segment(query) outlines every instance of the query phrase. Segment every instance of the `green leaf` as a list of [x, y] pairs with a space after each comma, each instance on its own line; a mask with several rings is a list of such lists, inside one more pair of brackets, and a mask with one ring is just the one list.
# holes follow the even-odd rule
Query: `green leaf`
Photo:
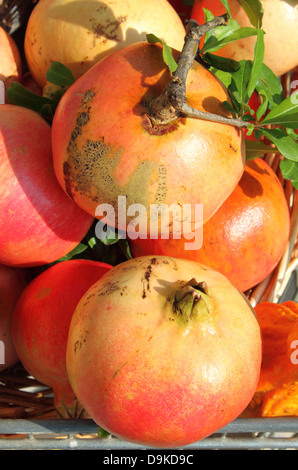
[[223, 71], [232, 73], [237, 70], [238, 70], [240, 66], [238, 62], [228, 58], [223, 57], [213, 54], [209, 53], [205, 53], [202, 57], [206, 62], [209, 65], [213, 67], [218, 70], [222, 70]]
[[245, 139], [246, 153], [246, 160], [248, 161], [262, 156], [267, 153], [276, 153], [277, 150], [276, 147], [266, 145], [261, 141], [255, 140], [257, 141]]
[[235, 110], [237, 113], [237, 109], [236, 111], [233, 106], [227, 101], [225, 101], [222, 103], [225, 108], [230, 112], [235, 113]]
[[229, 0], [221, 0], [221, 2], [224, 6], [228, 15], [229, 20], [230, 19], [232, 18], [230, 8], [228, 1]]
[[31, 91], [18, 82], [12, 82], [7, 92], [9, 99], [13, 104], [29, 108], [39, 113], [48, 115], [52, 116], [56, 108], [58, 101], [57, 102], [53, 100], [36, 94]]
[[294, 129], [298, 129], [298, 101], [296, 104], [292, 97], [293, 96], [289, 96], [273, 109], [267, 115], [262, 121], [262, 125], [278, 125]]
[[276, 147], [281, 154], [287, 159], [293, 161], [298, 162], [298, 144], [292, 137], [287, 134], [285, 130], [281, 128], [269, 129], [262, 128], [261, 130], [264, 135], [272, 142], [273, 142]]
[[248, 103], [247, 94], [247, 89], [250, 79], [253, 65], [253, 61], [243, 60], [239, 62], [239, 69], [233, 73], [231, 83], [229, 89], [230, 92], [234, 94], [235, 97], [239, 103], [244, 102]]
[[[211, 11], [203, 7], [204, 16], [205, 24], [215, 18]], [[212, 37], [212, 36], [214, 32], [211, 30], [204, 35], [204, 45], [207, 42], [210, 37]]]
[[285, 179], [290, 180], [295, 189], [298, 189], [298, 163], [296, 162], [291, 161], [287, 160], [284, 160], [280, 162], [280, 167], [282, 174]]
[[[211, 48], [214, 44], [218, 45], [217, 44], [231, 34], [236, 30], [240, 29], [240, 26], [236, 20], [230, 20], [227, 24], [217, 27], [209, 31], [205, 36], [204, 46], [201, 51], [206, 52], [210, 46]], [[208, 9], [204, 9], [205, 19], [205, 23], [211, 20], [215, 17]]]
[[224, 86], [228, 89], [231, 83], [232, 77], [232, 76], [231, 72], [227, 72], [222, 70], [217, 69], [211, 66], [209, 70], [221, 81]]
[[74, 83], [75, 79], [71, 70], [63, 64], [57, 61], [53, 61], [48, 69], [46, 73], [46, 77], [47, 81], [56, 85], [60, 86], [64, 86], [68, 87]]
[[296, 129], [286, 128], [286, 130], [287, 134], [291, 136], [295, 141], [298, 141], [298, 135], [295, 130]]
[[165, 63], [169, 68], [172, 73], [176, 70], [178, 65], [173, 57], [172, 53], [172, 49], [165, 43], [156, 36], [151, 33], [146, 35], [147, 39], [148, 42], [152, 44], [157, 42], [163, 45], [163, 59]]
[[238, 0], [239, 3], [246, 13], [252, 25], [257, 28], [262, 26], [263, 15], [264, 13], [262, 5], [260, 1], [258, 0]]
[[253, 113], [254, 111], [246, 104], [244, 104], [243, 107], [244, 110], [246, 106], [247, 108], [247, 113], [249, 114], [244, 114], [241, 118], [243, 121], [254, 122], [256, 121], [255, 116], [254, 118]]
[[254, 129], [254, 125], [252, 124], [251, 124], [247, 126], [247, 136], [249, 136], [253, 133]]
[[100, 439], [104, 439], [108, 437], [109, 435], [110, 437], [110, 433], [102, 428], [100, 427], [98, 427], [97, 435]]
[[261, 68], [260, 75], [256, 85], [256, 91], [260, 94], [265, 94], [268, 99], [268, 104], [271, 109], [282, 102], [285, 98], [281, 82], [277, 76], [273, 72], [269, 67], [263, 64]]
[[60, 258], [59, 260], [60, 262], [63, 261], [69, 260], [78, 255], [84, 252], [88, 247], [87, 245], [83, 243], [79, 243], [73, 250], [66, 255]]
[[[202, 48], [202, 53], [210, 52], [214, 52], [225, 46], [230, 43], [236, 41], [240, 39], [249, 37], [256, 36], [258, 32], [258, 28], [248, 27], [242, 27], [244, 28], [238, 26], [238, 28], [235, 27], [233, 30], [228, 30], [220, 36], [217, 32], [218, 37], [213, 34], [204, 44]], [[216, 31], [221, 28], [228, 28], [230, 22], [234, 22], [236, 20], [231, 20], [227, 26], [220, 26], [213, 31]]]
[[248, 101], [255, 89], [262, 69], [264, 56], [265, 47], [264, 42], [264, 31], [260, 29], [258, 31], [257, 39], [254, 51], [254, 60], [252, 64], [251, 74], [247, 88], [246, 99]]
[[259, 94], [263, 97], [262, 102], [258, 108], [256, 113], [256, 117], [258, 121], [260, 121], [266, 111], [268, 107], [268, 103], [269, 103], [267, 95], [261, 90]]

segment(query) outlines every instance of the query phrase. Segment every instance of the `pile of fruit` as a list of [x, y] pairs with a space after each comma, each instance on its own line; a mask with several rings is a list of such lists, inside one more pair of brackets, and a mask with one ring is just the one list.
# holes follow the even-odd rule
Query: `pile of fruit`
[[[98, 1], [40, 0], [31, 3], [24, 26], [13, 33], [4, 21], [0, 27], [0, 367], [3, 373], [20, 363], [26, 372], [53, 391], [56, 418], [93, 419], [98, 426], [113, 435], [135, 443], [158, 448], [179, 447], [201, 440], [240, 416], [298, 416], [298, 305], [292, 299], [279, 304], [267, 291], [279, 282], [280, 266], [289, 266], [296, 245], [298, 170], [298, 109], [295, 87], [298, 76], [298, 12], [292, 1], [196, 0], [190, 3], [176, 0]], [[16, 407], [0, 394], [0, 409]], [[164, 224], [164, 213], [170, 216]]]

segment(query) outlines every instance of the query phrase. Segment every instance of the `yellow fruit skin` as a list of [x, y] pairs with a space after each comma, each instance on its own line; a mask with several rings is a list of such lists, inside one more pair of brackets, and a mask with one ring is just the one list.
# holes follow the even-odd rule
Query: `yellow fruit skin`
[[16, 44], [12, 37], [0, 26], [0, 80], [4, 83], [5, 93], [5, 102], [9, 102], [7, 95], [7, 90], [12, 82], [15, 81], [21, 82], [22, 78], [22, 65], [20, 53]]
[[30, 16], [26, 30], [24, 46], [27, 63], [32, 75], [42, 89], [46, 84], [46, 73], [51, 61], [58, 61], [63, 63], [72, 70], [76, 79], [93, 65], [109, 53], [129, 44], [146, 40], [146, 33], [153, 33], [172, 47], [181, 50], [184, 43], [185, 29], [181, 19], [172, 6], [165, 0], [138, 0], [130, 1], [120, 0], [114, 1], [108, 0], [104, 2], [98, 0], [82, 2], [81, 0], [41, 0], [35, 7]]
[[[289, 0], [261, 0], [263, 11], [262, 29], [267, 33], [264, 35], [265, 47], [264, 63], [278, 76], [285, 74], [294, 68], [298, 65], [298, 5], [297, 1]], [[239, 61], [240, 60], [253, 60], [254, 56], [254, 49], [256, 41], [256, 35], [248, 38], [238, 40], [220, 49], [216, 54]], [[192, 17], [199, 22], [204, 20], [203, 8], [207, 8], [216, 16], [224, 13], [225, 9], [220, 0], [196, 0], [192, 12]], [[239, 23], [241, 27], [253, 27], [249, 19], [238, 0], [230, 0], [229, 3], [232, 17]]]

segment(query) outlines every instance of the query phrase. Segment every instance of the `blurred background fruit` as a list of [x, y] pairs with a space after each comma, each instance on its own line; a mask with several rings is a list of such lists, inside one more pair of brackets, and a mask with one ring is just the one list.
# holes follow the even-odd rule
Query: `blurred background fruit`
[[[262, 26], [265, 32], [265, 52], [264, 63], [278, 76], [282, 75], [288, 72], [298, 65], [298, 5], [296, 1], [290, 0], [261, 0], [261, 4], [264, 12]], [[239, 61], [243, 59], [248, 60], [253, 60], [256, 37], [252, 37], [238, 40], [224, 47], [215, 53], [219, 55]], [[191, 17], [200, 23], [205, 23], [203, 7], [209, 10], [216, 16], [225, 13], [225, 8], [220, 0], [195, 0], [192, 12]], [[229, 3], [232, 17], [243, 27], [251, 27], [252, 25], [247, 15], [238, 0], [229, 0]]]

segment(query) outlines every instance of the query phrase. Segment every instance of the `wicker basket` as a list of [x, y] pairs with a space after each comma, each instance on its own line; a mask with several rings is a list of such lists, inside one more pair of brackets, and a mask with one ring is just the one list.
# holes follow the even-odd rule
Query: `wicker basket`
[[[98, 428], [91, 419], [72, 420], [61, 420], [54, 407], [52, 389], [39, 382], [26, 371], [20, 362], [12, 367], [0, 372], [0, 449], [132, 449], [140, 447], [110, 436], [98, 438]], [[298, 417], [288, 418], [239, 418], [215, 434], [186, 448], [188, 449], [298, 449]], [[263, 158], [273, 168], [282, 184], [291, 214], [291, 226], [288, 244], [282, 258], [272, 273], [258, 285], [245, 294], [253, 306], [263, 301], [277, 302], [282, 301], [292, 275], [298, 267], [298, 191], [294, 189], [290, 182], [284, 180], [279, 169], [281, 154], [269, 154]], [[26, 22], [29, 14], [37, 0], [0, 0], [0, 23], [11, 35]], [[285, 95], [290, 92], [291, 73], [281, 77]]]

